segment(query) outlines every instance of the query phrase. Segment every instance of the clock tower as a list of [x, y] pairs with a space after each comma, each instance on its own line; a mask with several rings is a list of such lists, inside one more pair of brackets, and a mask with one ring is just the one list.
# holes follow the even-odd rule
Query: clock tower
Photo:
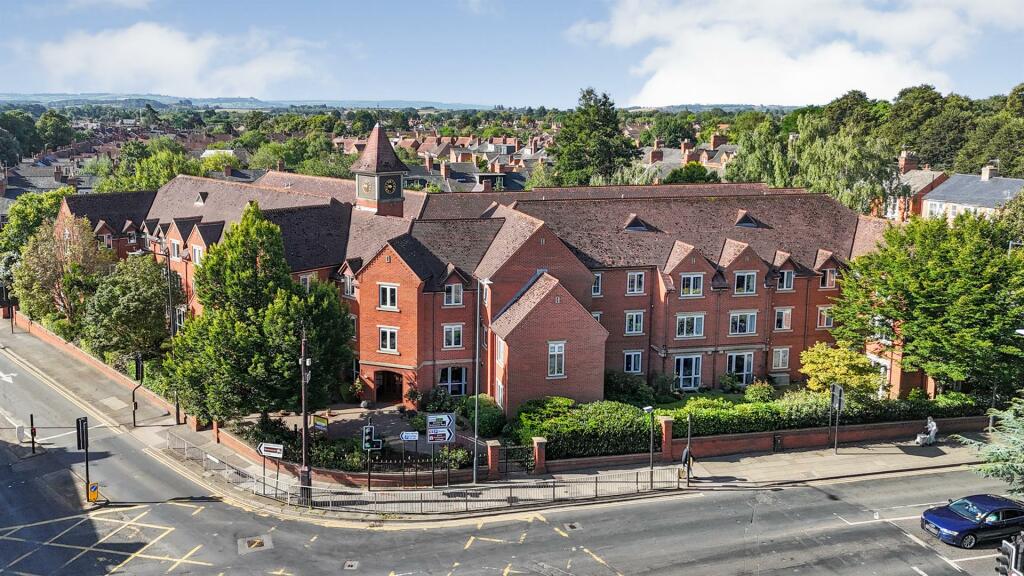
[[351, 170], [355, 176], [357, 190], [356, 208], [373, 211], [378, 215], [402, 217], [404, 206], [403, 175], [408, 172], [408, 168], [397, 156], [384, 131], [378, 123], [374, 127], [360, 156], [352, 165]]

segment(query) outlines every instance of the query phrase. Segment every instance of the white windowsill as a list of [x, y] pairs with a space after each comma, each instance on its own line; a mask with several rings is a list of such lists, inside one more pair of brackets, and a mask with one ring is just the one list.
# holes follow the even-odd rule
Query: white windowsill
[[397, 351], [384, 350], [378, 349], [377, 352], [382, 354], [393, 355], [397, 356], [400, 355], [398, 351], [396, 350]]
[[565, 379], [568, 377], [565, 375], [556, 375], [554, 376], [550, 375], [545, 378], [548, 380], [558, 380]]
[[680, 336], [678, 335], [673, 339], [678, 340], [701, 340], [706, 339], [706, 335], [692, 336]]
[[396, 312], [400, 312], [400, 308], [381, 307], [379, 306], [375, 309], [379, 311]]

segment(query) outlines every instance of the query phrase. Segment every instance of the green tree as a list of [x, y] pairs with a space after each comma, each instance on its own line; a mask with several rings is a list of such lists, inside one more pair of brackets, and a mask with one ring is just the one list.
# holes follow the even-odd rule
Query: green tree
[[22, 155], [27, 156], [38, 152], [41, 147], [41, 141], [36, 127], [34, 118], [28, 113], [22, 110], [16, 109], [0, 113], [0, 128], [9, 132], [18, 142]]
[[22, 155], [22, 151], [18, 142], [12, 134], [3, 128], [0, 128], [0, 166], [16, 166], [21, 161]]
[[68, 117], [55, 110], [50, 109], [43, 113], [37, 122], [36, 127], [42, 146], [51, 150], [73, 143], [75, 134]]
[[112, 273], [101, 280], [94, 295], [87, 303], [82, 335], [90, 349], [104, 358], [111, 357], [120, 364], [124, 364], [138, 352], [145, 360], [160, 356], [161, 347], [168, 337], [168, 321], [167, 310], [169, 285], [172, 310], [184, 302], [180, 280], [174, 272], [169, 282], [166, 276], [166, 268], [149, 255], [135, 255], [119, 262]]
[[43, 223], [54, 220], [58, 215], [63, 198], [74, 193], [74, 189], [70, 187], [62, 187], [42, 193], [20, 194], [9, 207], [7, 224], [0, 231], [0, 253], [9, 252], [19, 252], [29, 239]]
[[290, 154], [287, 148], [283, 143], [273, 142], [268, 142], [259, 146], [258, 150], [250, 157], [249, 162], [250, 168], [258, 169], [277, 170], [280, 164], [287, 166], [286, 157]]
[[557, 182], [554, 176], [552, 168], [545, 162], [541, 161], [534, 164], [525, 184], [526, 190], [531, 190], [535, 188], [556, 186]]
[[314, 158], [308, 159], [301, 162], [296, 171], [301, 174], [316, 176], [330, 177], [344, 179], [352, 179], [353, 177], [350, 167], [358, 155], [348, 155], [337, 153], [333, 153]]
[[233, 154], [227, 152], [223, 152], [210, 155], [205, 158], [201, 159], [201, 166], [200, 171], [202, 175], [211, 172], [222, 172], [226, 167], [237, 168], [241, 167], [241, 161]]
[[1024, 118], [1011, 116], [1005, 112], [979, 119], [977, 128], [972, 132], [964, 145], [959, 151], [955, 164], [956, 171], [963, 173], [979, 173], [982, 167], [994, 160], [999, 160], [1000, 175], [1015, 177], [1024, 177]]
[[752, 130], [741, 133], [738, 140], [739, 152], [726, 166], [725, 177], [732, 182], [764, 182], [773, 187], [786, 187], [792, 184], [792, 173], [795, 167], [783, 145], [778, 126], [772, 118], [767, 118]]
[[127, 164], [121, 165], [114, 174], [101, 180], [96, 186], [97, 192], [115, 192], [157, 190], [178, 175], [191, 175], [198, 176], [204, 174], [203, 163], [198, 159], [166, 149], [162, 149], [151, 153], [137, 162], [134, 167], [134, 172], [130, 172]]
[[639, 151], [621, 131], [618, 116], [613, 102], [607, 94], [597, 94], [591, 87], [581, 91], [578, 107], [566, 115], [563, 126], [550, 149], [555, 158], [555, 172], [560, 183], [564, 185], [586, 185], [594, 175], [609, 177], [617, 170], [631, 164], [639, 155]]
[[1006, 97], [1005, 110], [1007, 114], [1017, 118], [1024, 118], [1024, 82], [1015, 86]]
[[941, 113], [944, 107], [943, 96], [930, 85], [922, 85], [901, 90], [892, 104], [891, 111], [886, 122], [881, 128], [879, 135], [898, 148], [917, 149], [919, 144], [920, 131], [929, 119]]
[[668, 184], [697, 183], [716, 183], [721, 181], [717, 172], [709, 171], [702, 165], [697, 162], [689, 162], [684, 166], [674, 169], [664, 178], [663, 183]]
[[970, 111], [968, 99], [955, 95], [950, 95], [946, 100], [943, 111], [927, 120], [920, 128], [916, 146], [916, 151], [921, 162], [928, 164], [937, 169], [951, 169], [954, 165], [959, 150], [963, 147], [975, 125], [975, 115]]
[[589, 183], [590, 186], [608, 186], [631, 185], [649, 185], [654, 183], [658, 177], [658, 171], [656, 167], [648, 167], [638, 163], [635, 163], [618, 169], [610, 177], [605, 177], [599, 174], [595, 174], [591, 179]]
[[879, 370], [872, 365], [864, 353], [842, 345], [832, 346], [824, 342], [819, 342], [800, 353], [801, 366], [800, 372], [808, 377], [807, 386], [810, 390], [819, 391], [828, 390], [832, 383], [844, 385], [844, 389], [852, 393], [866, 395], [877, 393], [883, 383]]
[[1014, 331], [1024, 325], [1024, 256], [1018, 251], [1007, 251], [1008, 237], [1004, 223], [963, 213], [950, 226], [944, 219], [912, 219], [907, 225], [887, 229], [879, 249], [855, 259], [841, 280], [842, 291], [832, 310], [836, 325], [833, 333], [839, 340], [852, 343], [874, 340], [901, 348], [903, 365], [910, 370], [921, 369], [943, 384], [963, 384], [975, 389], [1011, 392], [1024, 376], [1024, 344]]
[[988, 441], [980, 442], [976, 440], [958, 437], [959, 440], [977, 449], [983, 463], [974, 469], [983, 476], [1001, 480], [1009, 485], [1009, 492], [1016, 494], [1024, 493], [1024, 399], [1014, 396], [1006, 409], [994, 411], [996, 426]]
[[58, 333], [67, 338], [74, 338], [78, 336], [86, 303], [96, 289], [101, 278], [108, 273], [114, 258], [109, 250], [99, 247], [88, 219], [81, 218], [66, 222], [58, 237], [53, 222], [47, 222], [39, 227], [22, 250], [21, 262], [15, 270], [13, 287], [22, 311], [34, 320], [47, 320]]

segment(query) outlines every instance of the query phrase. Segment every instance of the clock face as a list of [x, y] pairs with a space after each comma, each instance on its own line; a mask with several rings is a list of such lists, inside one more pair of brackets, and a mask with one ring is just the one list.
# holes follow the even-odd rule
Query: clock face
[[393, 198], [398, 196], [399, 192], [399, 179], [393, 176], [382, 179], [382, 185], [383, 191], [382, 196], [388, 198]]
[[388, 179], [384, 185], [385, 192], [390, 195], [395, 193], [396, 189], [396, 182], [392, 179]]
[[371, 181], [363, 180], [361, 187], [361, 196], [365, 198], [373, 198], [373, 185]]

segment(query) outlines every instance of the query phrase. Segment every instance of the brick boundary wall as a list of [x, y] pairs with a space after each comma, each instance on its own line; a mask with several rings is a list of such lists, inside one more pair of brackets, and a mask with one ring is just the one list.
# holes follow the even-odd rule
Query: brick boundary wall
[[[696, 459], [737, 454], [773, 452], [774, 436], [780, 436], [783, 451], [827, 448], [832, 446], [828, 427], [782, 430], [778, 431], [693, 437], [691, 441], [691, 449]], [[840, 444], [872, 441], [911, 440], [924, 430], [924, 420], [840, 426], [839, 437]], [[645, 463], [649, 461], [649, 453], [632, 454], [553, 460], [546, 461], [546, 470], [538, 473], [558, 473], [579, 470]], [[936, 419], [940, 434], [983, 431], [988, 425], [988, 416], [965, 417]], [[671, 460], [666, 459], [667, 452], [659, 451], [655, 453], [656, 460], [663, 463], [680, 461], [686, 445], [686, 438], [673, 438], [671, 444]]]
[[[130, 392], [138, 383], [100, 360], [89, 354], [74, 344], [67, 341], [46, 329], [42, 324], [34, 322], [18, 311], [15, 318], [16, 326], [27, 330], [29, 334], [57, 348], [62, 352], [81, 362], [85, 363], [95, 368]], [[140, 387], [137, 394], [143, 400], [173, 413], [174, 405], [154, 392], [144, 387]]]

